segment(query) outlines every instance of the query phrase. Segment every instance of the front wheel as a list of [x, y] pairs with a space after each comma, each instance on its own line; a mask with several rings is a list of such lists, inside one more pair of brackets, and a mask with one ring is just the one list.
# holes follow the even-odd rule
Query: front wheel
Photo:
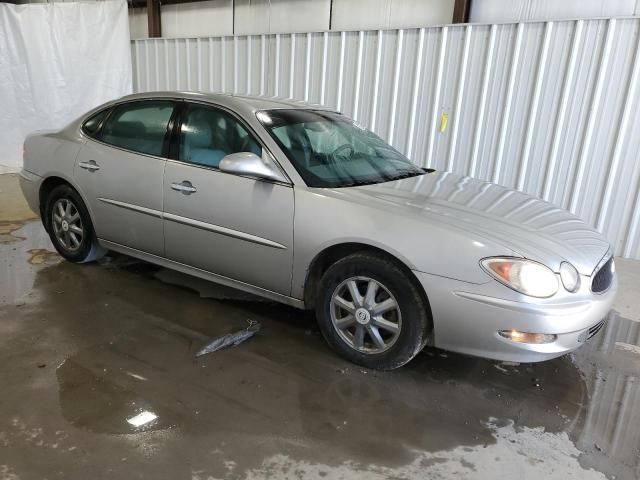
[[52, 242], [59, 254], [69, 261], [76, 263], [84, 263], [96, 260], [107, 252], [98, 244], [90, 217], [86, 207], [79, 194], [69, 185], [60, 185], [52, 190], [47, 199], [45, 208], [47, 228]]
[[321, 331], [328, 343], [341, 355], [352, 362], [372, 369], [389, 370], [400, 367], [416, 356], [424, 346], [431, 327], [429, 310], [418, 287], [401, 268], [391, 261], [368, 253], [356, 253], [340, 260], [331, 266], [322, 277], [319, 287], [319, 297], [316, 303], [316, 314]]

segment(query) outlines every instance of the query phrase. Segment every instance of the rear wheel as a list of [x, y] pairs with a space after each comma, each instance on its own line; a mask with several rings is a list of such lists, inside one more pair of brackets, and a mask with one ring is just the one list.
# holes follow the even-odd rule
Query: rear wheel
[[45, 209], [48, 232], [56, 250], [68, 261], [79, 263], [90, 262], [103, 256], [106, 251], [98, 244], [90, 217], [82, 199], [74, 189], [68, 185], [60, 185], [52, 190], [47, 199]]
[[400, 267], [391, 261], [368, 253], [356, 253], [340, 260], [331, 266], [322, 277], [319, 287], [319, 297], [316, 303], [316, 313], [320, 328], [327, 342], [341, 355], [354, 363], [373, 369], [389, 370], [402, 366], [418, 354], [425, 344], [431, 325], [429, 310], [423, 299], [419, 288]]

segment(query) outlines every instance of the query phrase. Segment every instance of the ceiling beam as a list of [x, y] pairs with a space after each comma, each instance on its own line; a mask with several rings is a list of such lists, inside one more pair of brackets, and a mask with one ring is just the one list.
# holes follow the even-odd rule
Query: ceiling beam
[[146, 0], [148, 23], [148, 36], [151, 38], [161, 37], [161, 23], [160, 0]]
[[[197, 3], [206, 1], [210, 0], [161, 0], [159, 3], [162, 5], [183, 4], [186, 3]], [[129, 8], [147, 8], [147, 0], [128, 0], [128, 4]]]
[[452, 23], [468, 23], [470, 14], [472, 0], [455, 0], [453, 14]]

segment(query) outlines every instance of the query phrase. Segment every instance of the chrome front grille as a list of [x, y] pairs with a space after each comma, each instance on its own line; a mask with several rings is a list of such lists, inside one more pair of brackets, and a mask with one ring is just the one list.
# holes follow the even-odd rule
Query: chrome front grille
[[605, 291], [610, 287], [613, 280], [614, 273], [613, 270], [613, 260], [614, 262], [613, 255], [597, 272], [592, 279], [591, 291], [595, 293], [601, 293]]

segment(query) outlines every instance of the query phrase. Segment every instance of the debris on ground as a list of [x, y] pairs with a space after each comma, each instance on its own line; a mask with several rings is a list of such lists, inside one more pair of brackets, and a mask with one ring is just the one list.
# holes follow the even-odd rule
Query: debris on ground
[[200, 356], [233, 346], [235, 346], [249, 339], [259, 331], [261, 326], [259, 322], [251, 320], [248, 320], [248, 325], [245, 329], [232, 333], [226, 334], [215, 339], [207, 344], [196, 353], [196, 357]]
[[505, 367], [499, 364], [495, 363], [494, 365], [493, 363], [494, 368], [507, 375], [510, 373]]

